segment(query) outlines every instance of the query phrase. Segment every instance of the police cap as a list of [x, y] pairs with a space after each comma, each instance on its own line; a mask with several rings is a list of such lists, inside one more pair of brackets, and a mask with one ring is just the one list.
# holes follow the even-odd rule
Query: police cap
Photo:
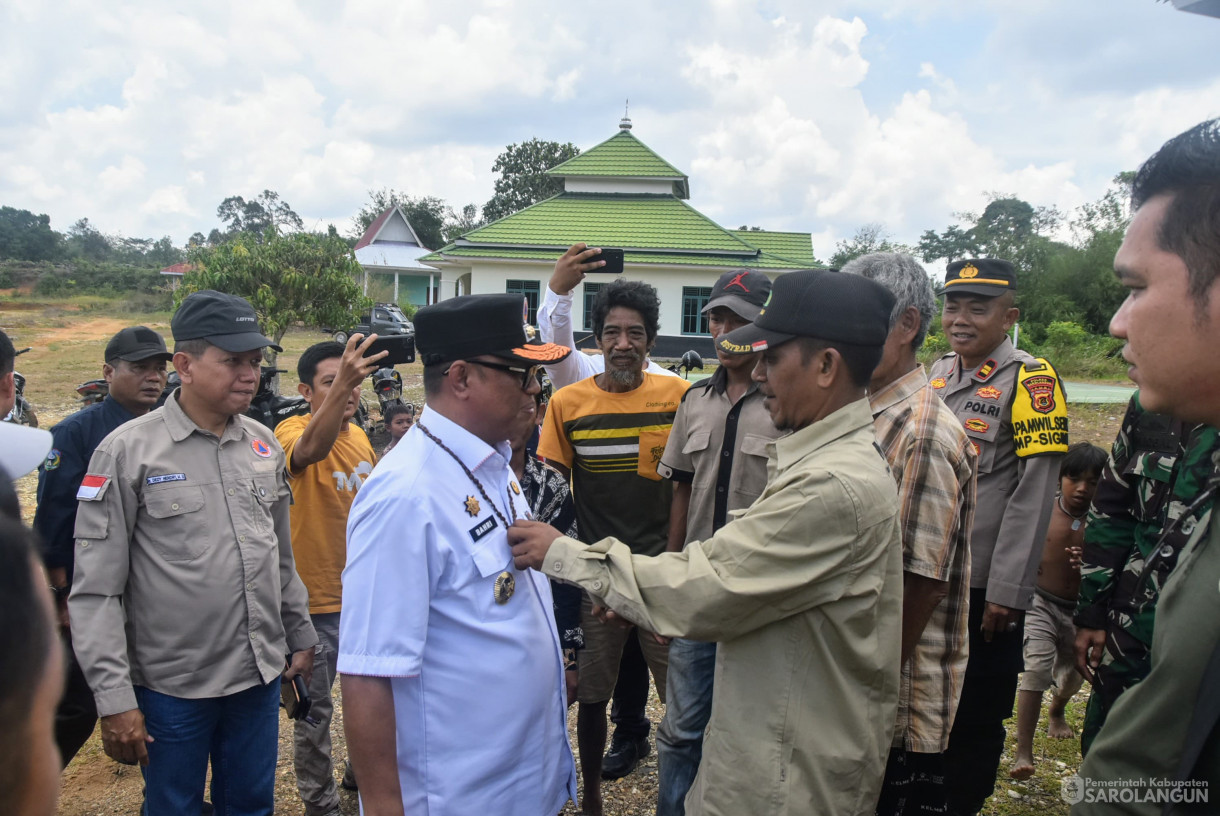
[[960, 292], [988, 297], [994, 297], [1017, 288], [1016, 270], [1014, 265], [1008, 261], [999, 259], [969, 259], [950, 263], [947, 267], [945, 283], [938, 291], [938, 295], [942, 295]]

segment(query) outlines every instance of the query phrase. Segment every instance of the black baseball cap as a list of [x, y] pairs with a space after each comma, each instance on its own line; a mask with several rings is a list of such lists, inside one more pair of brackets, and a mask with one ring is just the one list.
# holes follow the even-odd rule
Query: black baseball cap
[[542, 343], [529, 335], [522, 317], [523, 296], [511, 294], [491, 294], [461, 296], [421, 308], [414, 317], [417, 350], [425, 366], [485, 355], [491, 355], [532, 365], [560, 362], [571, 353], [571, 349], [554, 343]]
[[705, 313], [717, 307], [727, 308], [742, 318], [751, 321], [756, 320], [772, 289], [772, 282], [768, 276], [758, 271], [746, 269], [736, 269], [725, 273], [718, 279], [713, 287], [709, 301], [701, 311]]
[[252, 306], [244, 298], [211, 290], [201, 290], [188, 295], [182, 302], [171, 320], [171, 331], [175, 341], [202, 339], [228, 352], [244, 352], [269, 347], [278, 352], [284, 350], [260, 333], [256, 314]]
[[802, 270], [781, 275], [775, 281], [768, 301], [753, 324], [739, 328], [719, 338], [717, 349], [729, 354], [748, 354], [774, 347], [798, 337], [809, 337], [864, 346], [881, 347], [889, 334], [890, 315], [895, 301], [894, 295], [882, 285], [857, 275], [847, 275], [831, 270]]
[[969, 259], [950, 263], [947, 267], [944, 285], [936, 293], [942, 295], [959, 292], [990, 297], [994, 297], [1017, 288], [1016, 268], [1011, 262], [999, 259]]
[[108, 363], [118, 360], [135, 362], [153, 358], [158, 358], [168, 362], [173, 357], [159, 333], [144, 326], [135, 326], [122, 329], [112, 337], [105, 348], [104, 361]]

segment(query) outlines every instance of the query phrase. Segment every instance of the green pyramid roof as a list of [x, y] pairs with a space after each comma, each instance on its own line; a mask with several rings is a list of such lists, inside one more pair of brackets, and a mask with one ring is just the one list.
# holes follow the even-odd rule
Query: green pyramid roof
[[621, 130], [609, 139], [545, 172], [549, 175], [562, 177], [571, 176], [658, 179], [672, 179], [681, 186], [680, 195], [687, 197], [687, 176], [648, 147], [627, 130]]

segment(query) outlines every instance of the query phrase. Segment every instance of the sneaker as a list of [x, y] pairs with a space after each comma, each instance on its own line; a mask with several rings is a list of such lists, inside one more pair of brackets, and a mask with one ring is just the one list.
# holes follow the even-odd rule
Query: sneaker
[[350, 760], [345, 760], [345, 770], [340, 784], [345, 790], [354, 791], [358, 791], [358, 785], [351, 766]]
[[612, 740], [610, 748], [604, 757], [601, 777], [605, 780], [616, 780], [626, 776], [632, 772], [640, 760], [647, 756], [650, 752], [650, 743], [647, 737], [637, 740]]

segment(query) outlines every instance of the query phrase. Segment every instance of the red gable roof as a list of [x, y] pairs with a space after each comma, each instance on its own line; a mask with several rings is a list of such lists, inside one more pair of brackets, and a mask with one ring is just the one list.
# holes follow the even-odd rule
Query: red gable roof
[[360, 238], [353, 249], [358, 250], [372, 243], [377, 234], [395, 208], [391, 207], [383, 211], [372, 223]]

